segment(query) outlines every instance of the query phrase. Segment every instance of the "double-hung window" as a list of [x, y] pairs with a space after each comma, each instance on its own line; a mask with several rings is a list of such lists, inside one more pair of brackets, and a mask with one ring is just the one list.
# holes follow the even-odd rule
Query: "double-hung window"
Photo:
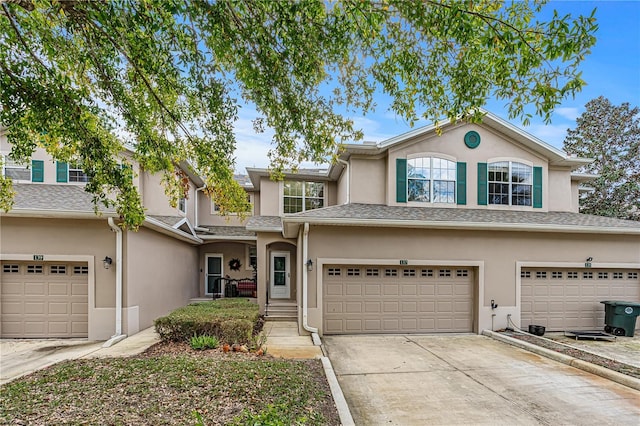
[[442, 158], [434, 157], [420, 157], [407, 160], [407, 178], [408, 202], [456, 203], [455, 191], [456, 185], [456, 162]]
[[504, 161], [488, 163], [488, 197], [489, 204], [527, 206], [532, 206], [532, 167], [518, 162]]
[[83, 183], [88, 182], [88, 178], [81, 167], [77, 165], [71, 163], [69, 164], [68, 175], [69, 176], [68, 181], [71, 182], [76, 182]]
[[285, 181], [283, 185], [284, 189], [283, 194], [283, 212], [286, 214], [296, 213], [324, 207], [324, 183], [320, 182], [292, 181]]
[[5, 177], [10, 178], [14, 180], [18, 180], [27, 181], [31, 180], [31, 172], [26, 164], [22, 164], [15, 161], [10, 155], [5, 155], [3, 162], [3, 172]]

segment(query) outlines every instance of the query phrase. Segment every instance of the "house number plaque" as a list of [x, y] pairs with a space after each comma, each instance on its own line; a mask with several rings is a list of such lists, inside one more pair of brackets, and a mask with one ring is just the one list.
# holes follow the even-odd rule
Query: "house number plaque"
[[408, 260], [401, 260], [399, 261], [400, 265], [408, 265]]
[[44, 255], [33, 255], [33, 260], [36, 261], [43, 261], [44, 259]]

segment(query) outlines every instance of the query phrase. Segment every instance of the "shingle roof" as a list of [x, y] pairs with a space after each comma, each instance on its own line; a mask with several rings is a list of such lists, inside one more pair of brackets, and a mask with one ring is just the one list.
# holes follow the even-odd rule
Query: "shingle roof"
[[202, 226], [202, 225], [198, 228], [206, 228], [208, 231], [202, 231], [198, 230], [197, 234], [201, 237], [208, 236], [233, 237], [255, 237], [255, 232], [249, 231], [243, 226]]
[[349, 220], [392, 221], [399, 221], [431, 223], [490, 224], [536, 225], [541, 227], [546, 226], [607, 228], [640, 231], [640, 222], [569, 212], [548, 212], [451, 208], [417, 207], [391, 206], [367, 204], [347, 204], [312, 210], [287, 217], [283, 220], [299, 218], [344, 220], [347, 224]]
[[170, 216], [152, 215], [148, 215], [148, 217], [154, 219], [167, 225], [171, 227], [173, 227], [179, 222], [184, 219], [184, 217], [178, 216]]
[[[65, 184], [14, 184], [13, 187], [16, 193], [14, 200], [13, 210], [42, 210], [72, 212], [94, 212], [94, 205], [92, 201], [92, 194], [85, 192], [83, 185]], [[116, 213], [113, 208], [106, 209], [101, 205], [99, 211], [106, 213]]]
[[252, 216], [248, 221], [246, 225], [246, 229], [252, 231], [282, 231], [282, 221], [281, 217], [277, 216]]

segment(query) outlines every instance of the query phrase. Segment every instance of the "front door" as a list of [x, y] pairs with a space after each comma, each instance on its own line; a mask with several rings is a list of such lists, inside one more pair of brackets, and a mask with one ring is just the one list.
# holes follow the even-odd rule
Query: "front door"
[[270, 297], [276, 299], [290, 299], [290, 256], [289, 252], [272, 252], [271, 255], [270, 293]]
[[221, 254], [206, 254], [205, 290], [205, 295], [210, 296], [214, 294], [219, 297], [223, 296], [223, 287], [221, 282], [223, 275], [223, 258]]

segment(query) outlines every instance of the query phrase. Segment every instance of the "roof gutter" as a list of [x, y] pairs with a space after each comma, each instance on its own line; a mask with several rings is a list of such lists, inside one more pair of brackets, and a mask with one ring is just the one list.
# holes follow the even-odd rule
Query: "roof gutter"
[[118, 217], [117, 212], [106, 212], [84, 211], [64, 210], [42, 209], [27, 209], [15, 208], [7, 212], [3, 212], [0, 216], [21, 217], [33, 217], [56, 218], [94, 219], [104, 219], [104, 217]]
[[308, 269], [305, 264], [308, 257], [308, 243], [309, 223], [304, 223], [303, 231], [302, 252], [302, 300], [302, 324], [304, 329], [312, 334], [312, 338], [314, 345], [319, 346], [321, 343], [318, 333], [318, 329], [309, 325], [308, 322], [308, 304], [307, 300], [308, 286]]
[[522, 224], [478, 222], [429, 221], [424, 221], [365, 219], [323, 218], [297, 217], [287, 217], [286, 222], [297, 224], [310, 223], [321, 225], [383, 227], [415, 228], [448, 229], [497, 230], [508, 231], [539, 232], [579, 233], [584, 234], [592, 233], [605, 234], [629, 234], [640, 235], [640, 227], [636, 228], [617, 228], [597, 226], [576, 226], [572, 225]]
[[122, 301], [123, 289], [123, 275], [122, 258], [123, 246], [122, 229], [114, 223], [113, 217], [108, 217], [108, 223], [111, 228], [116, 234], [116, 280], [115, 311], [115, 334], [108, 340], [104, 343], [102, 347], [107, 348], [119, 342], [128, 336], [122, 333], [122, 317], [123, 305]]

